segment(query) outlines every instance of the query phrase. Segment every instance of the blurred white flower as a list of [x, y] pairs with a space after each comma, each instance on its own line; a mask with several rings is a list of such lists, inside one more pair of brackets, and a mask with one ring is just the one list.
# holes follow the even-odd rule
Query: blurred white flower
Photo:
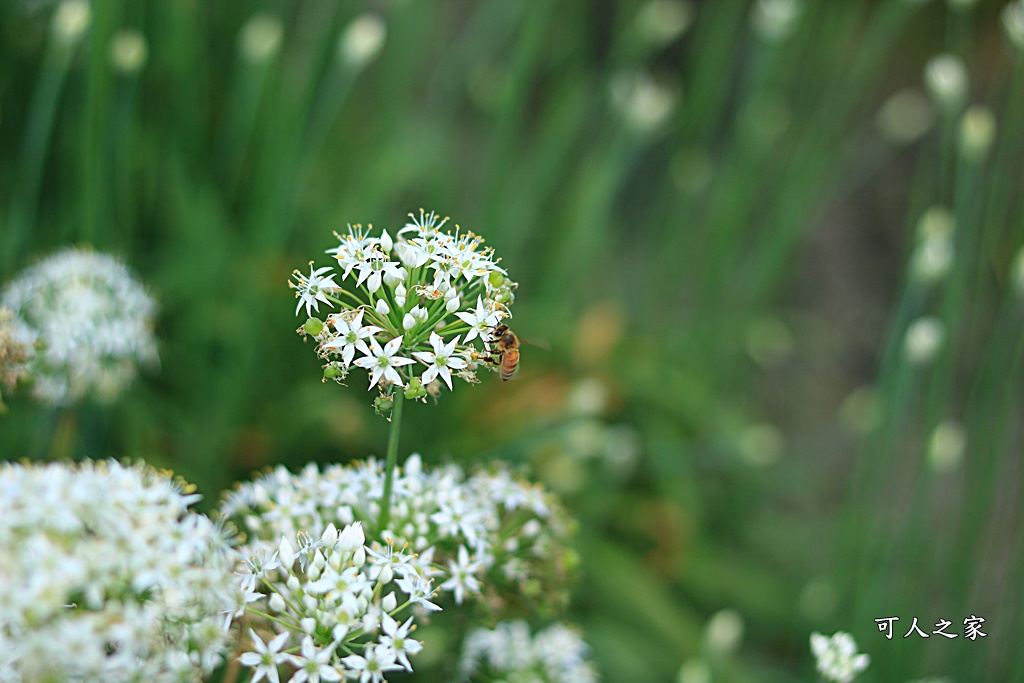
[[34, 396], [45, 404], [70, 405], [90, 394], [101, 400], [112, 400], [132, 381], [139, 366], [157, 366], [158, 358], [153, 330], [156, 304], [124, 264], [110, 256], [81, 249], [66, 249], [25, 270], [3, 290], [2, 302], [41, 346], [32, 367]]
[[829, 638], [817, 632], [812, 633], [810, 637], [811, 648], [816, 660], [817, 671], [827, 680], [837, 683], [849, 683], [868, 667], [871, 658], [865, 654], [858, 654], [856, 642], [851, 635], [845, 632], [839, 631]]
[[955, 255], [953, 242], [955, 223], [955, 218], [949, 210], [940, 206], [932, 206], [922, 215], [917, 226], [917, 245], [911, 257], [911, 274], [922, 282], [930, 284], [942, 279], [950, 269]]
[[228, 652], [228, 634], [224, 616], [235, 612], [242, 600], [231, 571], [238, 559], [224, 530], [205, 517], [187, 510], [200, 497], [183, 493], [183, 485], [154, 470], [106, 461], [36, 466], [0, 465], [0, 568], [0, 643], [6, 643], [8, 664], [19, 680], [78, 680], [175, 682], [210, 674]]
[[724, 609], [715, 613], [709, 618], [704, 627], [704, 640], [709, 650], [718, 655], [727, 655], [735, 651], [741, 642], [744, 630], [744, 622], [742, 616], [734, 609]]
[[783, 41], [791, 35], [797, 24], [803, 11], [802, 1], [798, 0], [757, 0], [752, 12], [751, 21], [755, 34], [763, 40], [769, 43], [778, 43]]
[[642, 132], [648, 132], [656, 130], [666, 123], [676, 106], [677, 94], [675, 89], [654, 78], [651, 74], [642, 70], [630, 70], [617, 73], [610, 82], [610, 92], [612, 103], [628, 125], [635, 130]]
[[647, 42], [656, 46], [665, 45], [676, 39], [686, 31], [694, 20], [695, 11], [692, 3], [688, 0], [649, 0], [641, 8], [636, 18], [636, 28], [641, 37]]
[[904, 342], [906, 356], [911, 363], [918, 364], [923, 364], [932, 360], [942, 345], [945, 339], [945, 327], [939, 319], [926, 315], [911, 322], [906, 331]]
[[59, 42], [69, 45], [77, 43], [88, 29], [91, 21], [91, 6], [87, 0], [65, 0], [57, 6], [52, 19], [52, 31], [55, 37]]
[[929, 466], [937, 472], [944, 472], [954, 469], [962, 462], [966, 444], [966, 437], [963, 429], [959, 423], [954, 420], [948, 419], [939, 423], [935, 428], [928, 442], [927, 455]]
[[1017, 0], [1006, 5], [1003, 9], [1001, 15], [1001, 20], [1004, 32], [1014, 47], [1019, 50], [1024, 50], [1024, 2]]
[[283, 32], [283, 26], [281, 20], [275, 15], [265, 12], [258, 12], [249, 18], [243, 26], [238, 39], [238, 50], [243, 59], [253, 64], [260, 64], [266, 62], [275, 56], [280, 48]]
[[493, 630], [479, 629], [470, 632], [465, 639], [459, 667], [464, 681], [537, 681], [543, 683], [591, 683], [598, 680], [596, 671], [587, 659], [590, 650], [577, 630], [560, 623], [555, 623], [531, 636], [529, 626], [523, 621], [499, 622]]
[[966, 64], [959, 56], [946, 53], [932, 58], [926, 65], [924, 75], [925, 84], [934, 99], [946, 109], [955, 109], [961, 106], [966, 98], [968, 86], [968, 74]]
[[925, 95], [917, 89], [908, 88], [895, 93], [887, 99], [878, 112], [876, 122], [880, 132], [885, 139], [896, 144], [907, 144], [917, 139], [931, 127], [934, 117], [932, 105]]
[[346, 28], [339, 39], [338, 48], [339, 59], [356, 70], [365, 66], [375, 58], [383, 47], [386, 36], [386, 25], [380, 16], [370, 13], [366, 13], [355, 18]]
[[148, 45], [144, 35], [136, 29], [126, 28], [116, 33], [111, 40], [109, 55], [111, 63], [115, 70], [125, 75], [137, 73], [144, 67], [148, 56]]
[[965, 160], [974, 163], [978, 163], [984, 160], [990, 150], [996, 134], [996, 121], [991, 109], [982, 105], [973, 105], [965, 112], [962, 118], [959, 132], [960, 150]]

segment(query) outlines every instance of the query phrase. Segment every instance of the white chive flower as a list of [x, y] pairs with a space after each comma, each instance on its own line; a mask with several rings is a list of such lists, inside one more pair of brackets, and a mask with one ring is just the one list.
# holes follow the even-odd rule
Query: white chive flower
[[817, 632], [812, 633], [810, 637], [811, 650], [815, 657], [817, 670], [826, 680], [836, 683], [850, 683], [862, 672], [867, 668], [870, 662], [870, 655], [857, 653], [857, 645], [853, 637], [848, 633], [839, 631], [829, 638]]
[[172, 682], [207, 678], [231, 650], [227, 622], [244, 600], [232, 572], [238, 557], [225, 530], [205, 516], [187, 510], [200, 496], [186, 493], [184, 484], [144, 466], [125, 466], [112, 461], [86, 462], [78, 464], [0, 465], [0, 548], [0, 613], [0, 649], [14, 680], [79, 680]]
[[323, 274], [331, 271], [330, 267], [323, 267], [314, 270], [312, 262], [310, 264], [310, 275], [306, 276], [297, 270], [293, 272], [294, 282], [289, 281], [289, 286], [296, 290], [296, 296], [299, 300], [296, 309], [296, 316], [304, 305], [309, 317], [314, 309], [319, 313], [318, 301], [331, 306], [332, 304], [326, 296], [340, 289], [333, 280], [334, 275], [325, 276]]
[[83, 249], [65, 249], [26, 269], [3, 290], [2, 305], [13, 312], [16, 326], [40, 347], [30, 368], [33, 380], [32, 395], [42, 403], [61, 406], [73, 404], [89, 396], [105, 401], [113, 400], [132, 382], [140, 366], [152, 368], [158, 365], [157, 343], [153, 333], [157, 303], [122, 262], [108, 255]]
[[444, 229], [447, 220], [422, 210], [401, 228], [374, 237], [372, 227], [349, 226], [346, 235], [335, 234], [340, 244], [327, 250], [337, 266], [310, 266], [310, 275], [296, 274], [291, 284], [299, 298], [296, 315], [305, 307], [307, 316], [318, 313], [320, 302], [340, 308], [323, 322], [309, 320], [298, 332], [315, 336], [317, 356], [326, 361], [325, 377], [343, 379], [354, 365], [369, 371], [371, 388], [408, 387], [406, 397], [425, 398], [423, 386], [438, 378], [452, 390], [454, 376], [474, 384], [477, 369], [497, 370], [497, 364], [476, 362], [494, 356], [492, 336], [495, 327], [509, 316], [516, 286], [482, 238], [457, 226], [453, 233]]
[[459, 339], [458, 335], [446, 345], [441, 337], [435, 333], [431, 333], [430, 341], [432, 352], [416, 352], [412, 355], [428, 366], [421, 376], [421, 382], [425, 385], [430, 384], [435, 378], [440, 377], [451, 391], [453, 388], [451, 377], [451, 369], [460, 370], [466, 368], [466, 361], [454, 355]]
[[415, 362], [411, 359], [395, 355], [401, 347], [404, 336], [400, 335], [381, 347], [375, 338], [369, 337], [370, 347], [364, 351], [367, 355], [354, 361], [355, 365], [366, 369], [371, 373], [370, 382], [370, 389], [382, 380], [400, 386], [404, 386], [403, 380], [396, 369]]
[[[549, 605], [565, 604], [568, 578], [570, 521], [554, 498], [537, 485], [526, 483], [499, 467], [469, 476], [456, 465], [427, 469], [416, 454], [395, 471], [388, 529], [381, 529], [377, 521], [384, 482], [383, 464], [373, 459], [345, 467], [334, 465], [321, 470], [313, 463], [294, 475], [282, 467], [240, 487], [225, 499], [220, 512], [255, 540], [249, 555], [256, 555], [256, 549], [279, 550], [282, 539], [297, 539], [307, 529], [325, 529], [332, 524], [339, 530], [335, 544], [341, 558], [359, 554], [359, 562], [329, 563], [306, 581], [308, 594], [344, 606], [346, 589], [358, 596], [376, 590], [374, 601], [394, 591], [430, 612], [451, 595], [455, 602], [475, 601], [486, 588], [487, 606], [498, 609], [530, 599], [542, 600]], [[293, 554], [300, 566], [322, 550], [323, 539], [301, 545]], [[362, 600], [355, 612], [349, 604], [346, 619], [354, 624], [366, 615]], [[359, 575], [344, 572], [349, 566], [357, 567]], [[405, 616], [386, 610], [396, 621]], [[351, 549], [361, 533], [359, 550]], [[375, 589], [380, 584], [392, 585], [397, 588]]]
[[465, 639], [459, 665], [462, 681], [526, 680], [544, 683], [561, 683], [567, 681], [578, 683], [595, 683], [598, 679], [597, 672], [588, 660], [589, 648], [576, 629], [560, 623], [555, 623], [531, 636], [529, 626], [523, 621], [499, 622], [493, 630], [477, 629], [470, 632]]

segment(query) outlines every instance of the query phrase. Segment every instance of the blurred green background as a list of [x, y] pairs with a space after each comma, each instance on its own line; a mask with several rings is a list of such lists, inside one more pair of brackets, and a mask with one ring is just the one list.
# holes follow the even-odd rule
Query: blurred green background
[[[1002, 2], [565, 0], [208, 2], [201, 0], [96, 0], [88, 29], [77, 37], [54, 27], [52, 2], [4, 2], [0, 9], [0, 280], [64, 244], [88, 244], [124, 258], [160, 299], [161, 366], [116, 403], [57, 410], [35, 406], [23, 391], [0, 421], [0, 455], [15, 458], [133, 457], [172, 469], [197, 485], [211, 508], [222, 490], [265, 465], [344, 461], [382, 453], [387, 431], [359, 381], [346, 388], [321, 383], [318, 360], [297, 334], [289, 272], [323, 256], [349, 221], [395, 229], [422, 206], [486, 237], [519, 287], [512, 325], [523, 338], [546, 340], [551, 350], [524, 346], [519, 382], [491, 378], [406, 411], [401, 454], [419, 450], [427, 462], [507, 460], [530, 467], [578, 515], [583, 571], [569, 619], [580, 625], [606, 681], [813, 681], [808, 633], [850, 630], [873, 661], [863, 680], [1024, 681], [1019, 634], [1024, 624], [1021, 427], [1022, 293], [1024, 85], [1020, 49], [1001, 26]], [[923, 77], [926, 62], [944, 51], [963, 58], [967, 81], [942, 71], [930, 96]], [[959, 639], [903, 637], [915, 615], [927, 631], [946, 618]], [[924, 315], [946, 330], [937, 349], [907, 329]], [[961, 622], [970, 615], [985, 617], [985, 639], [966, 641]], [[877, 632], [874, 618], [900, 616], [892, 641]]]

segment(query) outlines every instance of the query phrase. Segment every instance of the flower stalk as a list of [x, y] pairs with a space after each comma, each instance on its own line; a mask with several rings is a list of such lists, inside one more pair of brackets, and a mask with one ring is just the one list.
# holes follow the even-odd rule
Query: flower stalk
[[401, 390], [396, 389], [393, 393], [394, 406], [391, 418], [386, 456], [384, 486], [380, 505], [381, 509], [379, 521], [379, 530], [382, 532], [387, 529], [390, 521], [390, 507], [392, 495], [394, 472], [397, 462], [397, 456], [402, 417], [403, 394]]

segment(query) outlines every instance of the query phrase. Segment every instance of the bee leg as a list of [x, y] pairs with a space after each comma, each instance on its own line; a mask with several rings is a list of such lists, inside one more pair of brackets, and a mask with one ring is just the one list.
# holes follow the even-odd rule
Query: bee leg
[[478, 359], [486, 363], [497, 365], [500, 365], [500, 360], [497, 360], [492, 357], [488, 356], [482, 356]]

